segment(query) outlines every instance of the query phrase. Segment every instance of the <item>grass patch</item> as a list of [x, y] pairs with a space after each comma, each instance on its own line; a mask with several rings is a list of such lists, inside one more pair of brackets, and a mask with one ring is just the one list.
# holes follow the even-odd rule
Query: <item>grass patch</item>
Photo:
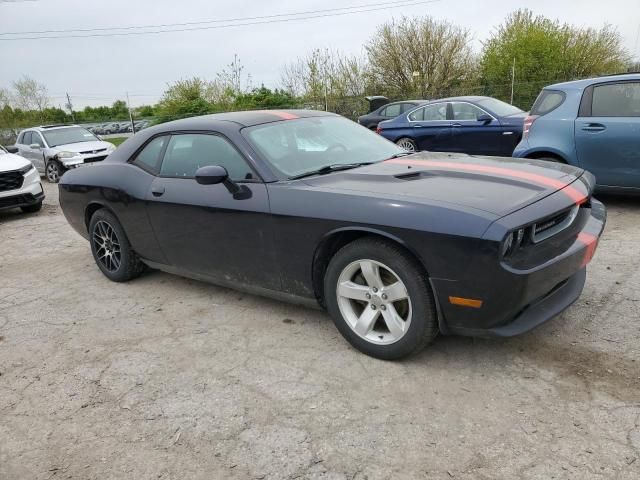
[[104, 140], [111, 143], [113, 143], [116, 147], [118, 146], [124, 142], [129, 137], [115, 137], [113, 138], [108, 138]]

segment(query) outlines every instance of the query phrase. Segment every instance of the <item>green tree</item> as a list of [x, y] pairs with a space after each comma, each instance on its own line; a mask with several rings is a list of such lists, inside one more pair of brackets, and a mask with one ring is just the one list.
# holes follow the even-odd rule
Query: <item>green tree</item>
[[198, 77], [194, 77], [190, 79], [181, 80], [169, 85], [158, 104], [157, 112], [161, 122], [192, 116], [201, 115], [215, 111], [215, 107], [207, 98], [211, 98], [213, 87], [212, 82], [207, 81]]
[[515, 59], [515, 80], [514, 103], [525, 109], [529, 108], [541, 88], [550, 83], [625, 71], [629, 60], [628, 54], [623, 47], [621, 37], [615, 29], [607, 25], [599, 29], [579, 27], [553, 20], [540, 15], [536, 16], [529, 9], [522, 9], [511, 13], [484, 44], [481, 62], [481, 74], [487, 88], [485, 93], [510, 101], [512, 71]]
[[372, 82], [377, 86], [379, 93], [392, 97], [409, 97], [430, 98], [455, 93], [455, 89], [476, 80], [477, 61], [471, 46], [472, 35], [470, 31], [446, 21], [441, 21], [427, 16], [419, 18], [404, 17], [379, 26], [374, 35], [365, 47], [368, 55]]
[[291, 108], [295, 106], [296, 101], [288, 92], [276, 89], [273, 91], [263, 86], [259, 88], [254, 88], [251, 92], [239, 94], [235, 99], [234, 104], [234, 109], [242, 110], [249, 109]]

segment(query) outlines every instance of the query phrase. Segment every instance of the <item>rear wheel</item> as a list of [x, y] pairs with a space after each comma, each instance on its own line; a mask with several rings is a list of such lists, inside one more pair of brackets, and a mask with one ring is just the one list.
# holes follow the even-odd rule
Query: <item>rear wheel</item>
[[411, 139], [406, 137], [404, 137], [396, 141], [396, 144], [400, 147], [409, 152], [416, 152], [418, 151], [417, 146], [414, 140]]
[[329, 263], [324, 280], [324, 289], [327, 308], [340, 332], [355, 348], [373, 357], [390, 360], [402, 358], [423, 349], [438, 333], [437, 318], [433, 297], [424, 272], [413, 258], [397, 245], [380, 239], [364, 238], [355, 241], [340, 249]]
[[95, 262], [105, 276], [114, 282], [124, 282], [139, 276], [144, 270], [144, 265], [132, 248], [121, 225], [113, 214], [104, 209], [100, 209], [92, 216], [89, 227], [90, 243]]

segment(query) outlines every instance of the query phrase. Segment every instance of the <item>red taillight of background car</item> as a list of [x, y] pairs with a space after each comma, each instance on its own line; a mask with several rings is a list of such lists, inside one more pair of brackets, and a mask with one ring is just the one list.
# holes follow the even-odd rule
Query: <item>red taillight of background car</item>
[[523, 128], [523, 137], [526, 138], [528, 137], [530, 130], [534, 122], [539, 116], [537, 115], [530, 115], [525, 118]]
[[377, 126], [375, 131], [376, 131], [377, 134], [380, 134], [381, 133], [381, 129], [380, 126]]

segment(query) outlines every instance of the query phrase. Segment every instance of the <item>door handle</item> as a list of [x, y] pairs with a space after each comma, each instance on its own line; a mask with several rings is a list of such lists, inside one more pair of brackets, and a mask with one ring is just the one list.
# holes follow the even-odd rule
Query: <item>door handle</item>
[[451, 126], [454, 127], [460, 127], [463, 125], [459, 123], [452, 123]]
[[603, 125], [598, 123], [590, 123], [588, 124], [583, 126], [582, 129], [584, 131], [590, 131], [594, 132], [601, 131], [605, 130], [607, 128]]
[[161, 185], [156, 185], [158, 186], [152, 186], [151, 191], [154, 196], [158, 197], [164, 194], [165, 190], [165, 187]]
[[420, 124], [416, 125], [413, 125], [413, 128], [418, 128], [422, 127], [422, 125], [418, 125]]

